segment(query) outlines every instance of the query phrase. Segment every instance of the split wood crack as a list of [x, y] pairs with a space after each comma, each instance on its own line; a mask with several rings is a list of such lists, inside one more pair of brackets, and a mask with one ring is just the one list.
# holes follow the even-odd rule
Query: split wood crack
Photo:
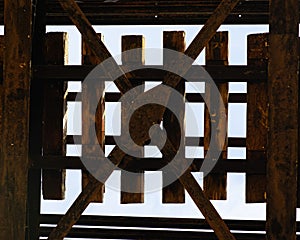
[[[187, 191], [219, 239], [234, 240], [235, 238], [232, 234], [211, 203], [204, 194], [203, 191], [190, 172], [186, 171], [179, 179], [181, 183]], [[98, 57], [101, 62], [112, 57], [110, 53], [99, 38], [84, 14], [74, 0], [59, 0], [62, 7], [69, 15], [70, 18], [81, 33], [84, 40], [89, 46], [93, 53]], [[240, 0], [223, 0], [219, 5], [184, 53], [187, 56], [195, 60], [223, 22]], [[100, 184], [97, 180], [89, 182], [87, 186], [82, 191], [64, 216], [60, 220], [57, 225], [50, 234], [48, 238], [50, 240], [63, 239], [80, 217], [83, 212], [89, 204]], [[145, 108], [144, 116], [151, 116], [152, 119], [162, 119], [166, 107], [151, 104], [151, 108]], [[114, 81], [119, 90], [123, 94], [132, 89], [134, 87], [124, 74]], [[112, 151], [108, 157], [116, 167], [123, 159], [128, 157], [117, 145]], [[167, 73], [163, 80], [163, 84], [175, 88], [180, 81], [181, 77], [171, 73]], [[167, 140], [164, 148], [162, 152], [166, 157], [174, 155], [175, 150], [171, 142]], [[98, 173], [106, 179], [109, 177], [114, 169], [110, 167], [106, 168], [100, 169]], [[117, 70], [122, 71], [115, 61], [111, 60], [112, 65], [110, 71]], [[136, 144], [142, 144], [147, 140], [138, 136], [134, 137]], [[145, 128], [145, 124], [150, 124], [146, 118], [135, 125]], [[181, 61], [182, 68], [186, 73], [191, 65]], [[140, 129], [136, 129], [136, 135]]]

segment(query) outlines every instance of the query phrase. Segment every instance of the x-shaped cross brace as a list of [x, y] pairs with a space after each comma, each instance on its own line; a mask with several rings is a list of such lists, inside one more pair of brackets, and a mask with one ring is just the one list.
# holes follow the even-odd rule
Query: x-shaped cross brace
[[[204, 194], [203, 191], [189, 171], [187, 171], [178, 178], [187, 191], [219, 239], [234, 240], [235, 238], [232, 234], [211, 203]], [[82, 34], [84, 40], [101, 62], [112, 57], [105, 45], [101, 42], [93, 28], [77, 4], [74, 0], [59, 0], [62, 7], [69, 15], [70, 18]], [[184, 53], [187, 56], [195, 60], [222, 23], [240, 0], [223, 0], [219, 5]], [[88, 184], [77, 198], [64, 216], [60, 220], [57, 225], [49, 235], [48, 239], [52, 240], [63, 239], [80, 217], [83, 212], [89, 204], [93, 196], [101, 183], [96, 180], [92, 180]], [[124, 158], [128, 157], [117, 145], [108, 156], [111, 162], [117, 167]], [[134, 87], [124, 74], [116, 80], [114, 82], [123, 95]], [[162, 119], [165, 109], [164, 107], [152, 105], [152, 109], [146, 108], [144, 116], [150, 115], [153, 118]], [[163, 84], [175, 88], [182, 77], [169, 73], [163, 78]], [[168, 156], [173, 156], [176, 151], [171, 142], [167, 140], [162, 153], [168, 158]], [[103, 179], [107, 179], [111, 174], [114, 169], [108, 166], [107, 168], [103, 167], [98, 173]], [[117, 70], [122, 71], [116, 62], [112, 61], [111, 71]], [[182, 68], [186, 73], [191, 65], [181, 61]], [[146, 139], [136, 137], [135, 140], [136, 144], [142, 145]], [[147, 123], [147, 119], [139, 119], [143, 123]], [[142, 126], [141, 122], [135, 126]], [[109, 77], [109, 72], [106, 73]]]

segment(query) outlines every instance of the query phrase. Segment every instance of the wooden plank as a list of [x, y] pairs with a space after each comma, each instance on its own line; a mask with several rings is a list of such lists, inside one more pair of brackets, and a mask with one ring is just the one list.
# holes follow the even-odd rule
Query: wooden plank
[[[228, 172], [247, 173], [254, 174], [265, 174], [266, 172], [265, 168], [266, 164], [263, 160], [259, 162], [254, 164], [249, 163], [244, 159], [226, 159], [228, 160], [218, 162], [212, 171], [212, 173], [223, 173]], [[47, 169], [85, 169], [79, 157], [69, 157], [47, 156], [43, 156], [41, 160], [34, 162], [36, 163], [32, 166], [36, 169], [44, 168]], [[141, 170], [150, 171], [157, 171], [161, 168], [167, 164], [163, 161], [156, 158], [144, 158], [130, 165], [122, 163], [120, 167], [125, 169], [132, 170], [133, 166], [135, 171], [143, 171]], [[199, 171], [204, 159], [202, 158], [195, 158], [190, 168], [190, 171]], [[188, 161], [192, 159], [187, 158]]]
[[[211, 229], [205, 219], [193, 218], [176, 218], [174, 222], [174, 218], [160, 217], [143, 217], [121, 216], [104, 216], [86, 215], [82, 215], [76, 224], [83, 226], [91, 226], [124, 227], [156, 228], [175, 229], [188, 230], [192, 229], [196, 230], [205, 229]], [[230, 228], [231, 230], [256, 231], [265, 231], [265, 221], [261, 220], [224, 220]], [[58, 220], [62, 217], [62, 215], [50, 214], [42, 214], [41, 217], [40, 224], [56, 224]], [[300, 231], [300, 222], [297, 222], [297, 231]]]
[[[41, 78], [37, 79], [32, 79], [30, 89], [30, 104], [29, 137], [29, 156], [32, 163], [34, 158], [42, 155], [42, 135], [43, 101], [43, 81]], [[31, 167], [28, 174], [28, 189], [27, 196], [28, 194], [27, 213], [27, 232], [26, 239], [34, 240], [38, 240], [40, 231], [39, 226], [39, 222], [41, 199], [41, 169], [35, 169]], [[46, 8], [47, 0], [43, 1], [34, 0], [32, 3], [32, 12], [35, 17], [35, 23], [32, 27], [32, 47], [32, 65], [43, 65], [45, 62], [44, 52], [46, 29]]]
[[[267, 140], [268, 128], [268, 111], [267, 82], [254, 83], [250, 82], [247, 85], [247, 136], [246, 140], [247, 154], [246, 159], [254, 164], [260, 161], [266, 161]], [[247, 61], [249, 66], [254, 66], [263, 67], [267, 66], [269, 58], [268, 45], [269, 45], [268, 34], [254, 34], [252, 35], [248, 35], [247, 42], [248, 48]], [[246, 174], [246, 202], [249, 203], [265, 202], [266, 198], [266, 176], [255, 174], [256, 175]]]
[[[178, 149], [180, 144], [181, 134], [181, 130], [180, 125], [185, 128], [184, 120], [185, 116], [185, 107], [186, 106], [182, 105], [177, 107], [181, 109], [179, 115], [179, 119], [167, 108], [165, 112], [163, 118], [163, 126], [167, 133], [168, 138], [172, 143], [175, 148]], [[162, 199], [163, 203], [185, 203], [185, 191], [182, 185], [179, 180], [177, 180], [169, 185], [164, 187], [162, 193]], [[163, 48], [171, 49], [180, 52], [184, 52], [185, 48], [185, 31], [172, 31], [168, 32], [164, 31], [163, 34]], [[185, 98], [185, 82], [182, 78], [181, 80], [175, 89]], [[169, 172], [162, 172], [163, 178], [163, 186], [165, 185], [164, 183], [168, 177], [173, 173]], [[164, 64], [166, 64], [173, 59], [168, 58], [167, 52], [163, 57]]]
[[26, 222], [27, 196], [29, 160], [28, 155], [29, 151], [28, 147], [29, 143], [28, 139], [29, 131], [29, 110], [31, 70], [31, 49], [32, 41], [31, 37], [32, 9], [31, 1], [27, 0], [13, 1], [4, 0], [4, 11], [5, 33], [4, 44], [5, 48], [4, 55], [4, 65], [3, 98], [3, 113], [1, 149], [0, 174], [1, 178], [0, 185], [0, 209], [0, 239], [5, 239], [9, 240], [18, 239], [24, 239], [26, 235]]
[[[247, 94], [245, 93], [230, 93], [228, 97], [228, 102], [233, 103], [246, 103], [247, 101]], [[200, 102], [204, 102], [204, 100], [201, 94], [197, 93], [186, 93], [185, 97], [188, 102], [194, 102], [198, 103]], [[111, 92], [105, 94], [105, 102], [118, 102], [121, 96], [121, 93]], [[67, 101], [75, 101], [76, 99], [78, 102], [81, 98], [81, 93], [68, 93], [67, 97]]]
[[[209, 73], [216, 83], [223, 82], [257, 82], [259, 78], [266, 82], [267, 78], [267, 68], [262, 68], [239, 65], [231, 65], [227, 66], [201, 66]], [[91, 66], [87, 65], [83, 66], [76, 65], [60, 66], [41, 66], [33, 65], [33, 77], [41, 79], [50, 79], [53, 81], [83, 81], [87, 74], [96, 66]], [[135, 71], [134, 78], [138, 79], [141, 81], [149, 80], [147, 81], [161, 81], [165, 74], [166, 73], [158, 69], [157, 70], [158, 66], [153, 65], [154, 69], [143, 69]], [[200, 82], [206, 80], [199, 78], [199, 66], [193, 65], [187, 73], [187, 75], [191, 82]], [[0, 65], [0, 73], [2, 73], [2, 69]], [[130, 80], [132, 76], [127, 76]], [[106, 76], [102, 77], [106, 79]]]
[[[229, 137], [228, 140], [228, 145], [232, 147], [245, 147], [246, 145], [246, 138], [241, 138]], [[203, 146], [204, 142], [204, 138], [202, 137], [186, 137], [186, 146], [195, 146], [195, 140], [197, 144], [197, 146]], [[105, 142], [108, 145], [116, 145], [114, 137], [109, 135], [106, 135]], [[73, 136], [69, 135], [66, 140], [67, 143], [70, 144], [74, 144], [74, 141]], [[78, 137], [78, 142], [81, 142], [80, 137], [81, 136], [75, 136]], [[245, 98], [243, 95], [243, 99], [246, 99], [246, 95]], [[108, 93], [105, 94], [108, 95]], [[246, 102], [246, 100], [245, 101], [242, 102]]]
[[[2, 131], [3, 114], [3, 103], [2, 105], [3, 101], [3, 75], [0, 75], [0, 102], [1, 100], [0, 109], [0, 131]], [[3, 66], [4, 50], [4, 36], [0, 36], [0, 65]]]
[[[220, 156], [221, 161], [227, 158], [227, 144], [228, 146], [227, 135], [224, 146], [220, 142], [224, 136], [222, 131], [216, 131], [217, 136], [211, 136], [211, 128], [222, 129], [226, 129], [225, 131], [227, 134], [228, 96], [229, 98], [228, 89], [228, 83], [217, 83], [216, 85], [219, 91], [220, 95], [220, 100], [212, 99], [207, 100], [215, 104], [210, 104], [210, 111], [208, 111], [208, 105], [206, 105], [205, 112], [204, 145], [204, 151], [206, 156], [210, 144], [216, 144], [217, 149], [222, 152]], [[207, 45], [206, 50], [206, 65], [228, 65], [228, 32], [217, 32]], [[227, 192], [227, 173], [223, 174], [211, 174], [207, 175], [204, 179], [204, 190], [205, 194], [209, 199], [216, 200], [226, 200]], [[212, 86], [207, 82], [205, 85], [205, 94], [207, 97], [206, 99], [212, 98], [216, 97], [210, 94]], [[222, 104], [224, 104], [225, 112], [221, 112], [222, 110]]]
[[[165, 24], [172, 25], [176, 24], [181, 25], [185, 24], [189, 25], [193, 24], [198, 25], [204, 24], [207, 19], [219, 2], [217, 1], [203, 1], [199, 0], [191, 1], [176, 1], [140, 1], [136, 2], [130, 1], [116, 1], [112, 2], [98, 1], [84, 1], [83, 3], [79, 2], [80, 6], [90, 20], [93, 25], [126, 25], [130, 24], [135, 25], [149, 25], [153, 24], [160, 25]], [[256, 1], [250, 0], [252, 1], [243, 1], [239, 4], [225, 21], [224, 24], [268, 24], [268, 1], [260, 0]], [[51, 1], [48, 6], [48, 24], [61, 25], [68, 25], [72, 23], [65, 15], [63, 11], [57, 6], [55, 1]]]
[[[121, 190], [125, 189], [126, 191], [121, 191], [121, 204], [134, 203], [144, 203], [144, 171], [135, 172], [135, 174], [128, 174], [122, 171], [121, 174]], [[145, 61], [145, 52], [144, 54], [145, 41], [144, 37], [140, 35], [131, 35], [127, 36], [122, 36], [122, 65], [126, 67], [127, 66], [132, 66], [136, 67], [144, 65]], [[134, 80], [130, 82], [134, 86], [138, 86], [145, 83], [140, 81], [134, 81]], [[121, 104], [121, 117], [127, 109]], [[133, 52], [130, 54], [126, 51], [138, 48], [137, 52]], [[141, 93], [144, 91], [144, 88], [140, 89]], [[140, 152], [143, 157], [144, 151]], [[121, 132], [123, 128], [122, 126], [121, 126]], [[124, 123], [122, 120], [121, 125]]]
[[267, 239], [296, 239], [296, 207], [298, 144], [298, 98], [299, 90], [298, 86], [299, 76], [298, 72], [299, 68], [299, 45], [298, 41], [299, 31], [298, 27], [299, 23], [298, 0], [274, 0], [270, 2], [270, 33], [269, 37], [270, 45], [269, 77], [268, 81], [269, 111], [268, 154], [267, 169], [267, 221], [266, 225]]
[[[64, 150], [63, 133], [64, 99], [64, 93], [66, 89], [66, 83], [62, 82], [58, 82], [44, 81], [44, 91], [43, 132], [43, 155], [53, 155], [64, 156], [65, 154]], [[68, 38], [67, 33], [60, 32], [46, 33], [45, 50], [45, 63], [55, 65], [63, 65], [67, 63], [67, 45]], [[48, 170], [46, 169], [42, 171], [42, 190], [44, 199], [53, 200], [62, 200], [65, 196], [65, 181], [66, 171], [62, 169], [60, 170]]]
[[[90, 116], [91, 114], [88, 102], [83, 102], [82, 113], [82, 145], [88, 145], [90, 144], [95, 145], [100, 144], [100, 145], [104, 152], [104, 142], [105, 138], [104, 133], [105, 117], [104, 119], [105, 108], [104, 97], [103, 93], [97, 91], [97, 95], [95, 100], [100, 102], [100, 106], [97, 111], [98, 111], [97, 116]], [[89, 46], [82, 38], [82, 64], [87, 65], [96, 65], [100, 63], [99, 59], [94, 55]], [[95, 197], [90, 201], [95, 202], [103, 203], [104, 185], [101, 185], [97, 191], [98, 193], [94, 195]], [[84, 188], [93, 177], [87, 170], [82, 170], [82, 188]], [[101, 139], [90, 139], [89, 132], [95, 128], [95, 121], [98, 126], [101, 126], [98, 133]], [[86, 91], [90, 91], [84, 87], [82, 90], [82, 94], [87, 96], [91, 95]], [[100, 84], [103, 89], [105, 88], [105, 83], [103, 80]], [[98, 36], [103, 42], [103, 35], [99, 33]]]
[[[213, 232], [205, 231], [182, 231], [177, 229], [171, 231], [167, 229], [160, 229], [156, 230], [148, 229], [138, 229], [133, 228], [117, 229], [102, 227], [98, 229], [89, 228], [73, 227], [67, 236], [69, 238], [83, 239], [87, 238], [94, 239], [124, 239], [139, 240], [143, 239], [152, 240], [166, 240], [173, 239], [180, 240], [185, 239], [190, 239], [197, 240], [195, 239], [208, 240], [218, 240], [221, 238], [217, 238]], [[237, 240], [265, 240], [265, 234], [261, 233], [235, 233]], [[41, 234], [43, 237], [48, 235], [52, 228], [53, 227], [41, 227]]]

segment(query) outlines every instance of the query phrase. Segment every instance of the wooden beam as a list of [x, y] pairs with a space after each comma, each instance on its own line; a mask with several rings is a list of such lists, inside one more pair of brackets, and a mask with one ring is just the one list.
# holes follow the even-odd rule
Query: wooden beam
[[[249, 82], [247, 85], [247, 129], [246, 148], [247, 150], [246, 155], [247, 161], [251, 162], [255, 165], [258, 161], [262, 161], [266, 162], [267, 158], [266, 154], [267, 148], [268, 122], [268, 109], [267, 82]], [[268, 47], [269, 43], [269, 39], [268, 34], [258, 34], [248, 35], [247, 40], [247, 64], [251, 66], [265, 67], [268, 63], [269, 57], [269, 51]], [[252, 174], [248, 173], [246, 176], [246, 202], [251, 203], [266, 202], [266, 174]]]
[[[218, 161], [211, 173], [225, 174], [223, 173], [228, 172], [246, 173], [253, 174], [265, 174], [266, 172], [265, 167], [266, 165], [264, 161], [259, 161], [256, 163], [251, 163], [244, 159], [228, 159], [223, 161]], [[43, 156], [40, 160], [35, 162], [36, 163], [32, 166], [36, 169], [44, 168], [45, 169], [84, 169], [84, 166], [79, 157], [71, 157], [49, 156]], [[129, 166], [122, 163], [119, 167], [129, 170], [133, 168], [137, 171], [143, 171], [141, 170], [150, 171], [157, 171], [163, 167], [164, 167], [166, 163], [156, 158], [144, 158], [136, 162], [129, 164]], [[203, 163], [204, 159], [202, 158], [195, 158], [190, 168], [190, 171], [195, 172], [199, 172], [200, 168]]]
[[299, 90], [298, 86], [299, 50], [299, 42], [298, 38], [299, 32], [299, 23], [298, 0], [272, 0], [270, 3], [270, 14], [269, 18], [270, 26], [270, 52], [268, 88], [269, 104], [269, 122], [267, 174], [267, 221], [266, 225], [267, 239], [296, 239], [296, 210], [297, 178], [298, 146], [298, 98]]
[[[29, 157], [32, 164], [34, 158], [42, 155], [42, 125], [43, 103], [43, 82], [42, 78], [35, 78], [37, 79], [32, 78], [30, 89], [30, 105], [29, 138]], [[28, 175], [28, 200], [27, 209], [28, 239], [33, 240], [39, 240], [39, 220], [41, 200], [41, 169], [30, 168]], [[42, 1], [34, 0], [32, 2], [32, 13], [35, 23], [32, 27], [32, 46], [35, 46], [32, 49], [32, 65], [42, 65], [45, 63], [44, 50], [45, 46], [46, 24], [46, 8], [47, 0]]]
[[[164, 24], [173, 25], [199, 25], [204, 24], [207, 19], [212, 13], [220, 1], [203, 1], [201, 0], [187, 1], [174, 0], [170, 1], [162, 1], [149, 0], [145, 1], [116, 1], [112, 2], [98, 1], [91, 1], [77, 2], [93, 25], [160, 25]], [[268, 24], [268, 0], [252, 0], [250, 1], [241, 1], [224, 22], [224, 24]], [[47, 10], [47, 24], [62, 25], [68, 25], [72, 24], [61, 8], [57, 4], [55, 0], [50, 0]]]
[[[267, 67], [262, 68], [260, 67], [255, 67], [240, 65], [230, 65], [228, 66], [201, 66], [209, 73], [216, 83], [227, 82], [252, 82], [267, 81]], [[89, 72], [91, 72], [95, 66], [83, 65], [54, 66], [46, 65], [48, 66], [35, 65], [33, 68], [33, 79], [49, 79], [53, 81], [83, 81]], [[158, 69], [157, 70], [158, 66], [153, 65], [154, 69], [144, 69], [136, 70], [134, 75], [134, 79], [138, 79], [141, 81], [162, 81], [163, 77], [165, 76], [165, 72]], [[200, 66], [193, 65], [187, 73], [187, 75], [191, 82], [200, 82], [205, 80], [200, 78], [199, 77], [199, 71]], [[103, 76], [103, 81], [109, 77], [107, 76]], [[0, 73], [2, 73], [2, 69], [0, 65]], [[131, 80], [132, 75], [127, 77]], [[123, 68], [122, 66], [119, 67]]]
[[[210, 144], [215, 144], [216, 148], [221, 152], [220, 159], [221, 161], [227, 159], [227, 146], [228, 142], [227, 135], [223, 147], [221, 142], [223, 138], [224, 140], [223, 131], [216, 131], [216, 135], [212, 137], [212, 133], [211, 129], [224, 129], [227, 134], [228, 96], [229, 98], [228, 87], [228, 83], [215, 83], [218, 89], [220, 94], [217, 98], [211, 92], [212, 87], [210, 83], [206, 83], [205, 86], [206, 106], [204, 114], [205, 127], [204, 130], [204, 153], [207, 154]], [[228, 32], [217, 32], [206, 47], [206, 65], [228, 65]], [[222, 174], [208, 174], [204, 179], [204, 190], [205, 194], [209, 199], [216, 200], [226, 200], [227, 194], [227, 173]], [[225, 112], [221, 112], [224, 108]]]
[[[122, 65], [126, 67], [127, 66], [136, 67], [141, 66], [145, 64], [145, 40], [143, 36], [139, 35], [129, 35], [127, 36], [122, 36], [122, 46], [121, 46], [123, 54], [122, 55]], [[121, 192], [121, 204], [134, 203], [144, 203], [144, 171], [135, 172], [134, 176], [122, 171], [121, 174], [121, 190], [126, 190]], [[134, 87], [140, 85], [145, 83], [142, 81], [132, 79], [131, 83]], [[121, 104], [121, 119], [123, 119], [122, 114], [124, 114], [127, 110], [125, 106]], [[122, 125], [125, 121], [121, 121], [121, 136], [123, 134], [122, 130], [125, 129]], [[128, 50], [132, 50], [136, 48], [136, 52], [132, 52], [129, 54]], [[144, 87], [138, 90], [142, 94], [144, 91]], [[141, 156], [144, 156], [144, 152], [143, 150], [140, 152]]]
[[0, 238], [9, 240], [18, 239], [25, 239], [26, 231], [27, 187], [29, 163], [28, 153], [29, 153], [28, 147], [29, 143], [28, 139], [29, 131], [29, 94], [31, 75], [31, 48], [32, 40], [31, 36], [32, 18], [32, 4], [30, 0], [11, 1], [5, 0], [4, 3], [5, 34], [4, 71], [3, 94], [3, 115], [1, 149], [0, 174], [1, 178], [0, 185], [0, 209]]
[[[168, 217], [143, 217], [121, 216], [117, 216], [82, 215], [76, 224], [83, 226], [103, 226], [112, 227], [110, 226], [119, 227], [130, 227], [153, 228], [162, 228], [187, 230], [195, 229], [193, 230], [207, 229], [211, 229], [205, 219], [195, 218], [177, 218], [174, 222], [174, 218]], [[265, 231], [265, 221], [261, 220], [224, 220], [231, 230], [256, 231]], [[52, 214], [42, 214], [41, 217], [40, 224], [56, 224], [58, 220], [62, 217], [62, 215]], [[300, 231], [300, 222], [297, 222], [297, 231]]]
[[[182, 110], [178, 113], [179, 119], [173, 114], [171, 110], [167, 109], [166, 110], [163, 117], [163, 128], [167, 131], [167, 135], [170, 140], [175, 148], [178, 149], [180, 144], [186, 144], [180, 142], [181, 138], [181, 131], [180, 124], [185, 130], [185, 120], [184, 122], [185, 114], [185, 108], [184, 104], [177, 107]], [[162, 195], [162, 199], [163, 203], [185, 203], [185, 191], [182, 185], [179, 180], [177, 180], [169, 185], [163, 188]], [[163, 32], [163, 48], [170, 49], [180, 52], [184, 52], [185, 48], [185, 31], [173, 31], [171, 32]], [[181, 97], [185, 98], [185, 82], [183, 78], [175, 88], [180, 94], [184, 95]], [[172, 59], [168, 58], [168, 52], [165, 52], [163, 59], [164, 64], [168, 64], [169, 61], [172, 61]], [[165, 185], [164, 183], [168, 177], [172, 173], [168, 172], [162, 172], [163, 178], [163, 186]]]
[[[90, 88], [88, 89], [83, 86], [81, 95], [86, 96], [92, 96], [96, 98], [92, 100], [99, 102], [96, 116], [92, 116], [93, 109], [91, 109], [89, 101], [82, 101], [82, 146], [91, 146], [100, 145], [104, 152], [105, 145], [104, 147], [105, 136], [104, 132], [105, 120], [104, 118], [105, 104], [104, 100], [105, 96], [103, 92], [97, 91], [93, 94], [88, 91], [95, 90]], [[99, 58], [93, 54], [92, 50], [89, 48], [89, 44], [82, 39], [82, 65], [95, 65], [100, 64]], [[94, 199], [91, 199], [92, 202], [97, 202], [102, 203], [104, 195], [104, 186], [105, 185], [101, 184], [96, 191], [98, 192], [94, 195]], [[86, 186], [91, 179], [94, 178], [87, 170], [82, 170], [82, 189]], [[97, 131], [98, 138], [91, 139], [90, 135], [90, 131], [95, 131], [95, 126], [97, 126], [98, 132]], [[97, 84], [101, 84], [101, 89], [105, 89], [105, 83], [106, 82], [102, 81]], [[99, 38], [103, 43], [104, 38], [102, 34], [98, 33]], [[84, 152], [86, 149], [83, 147]], [[87, 154], [86, 152], [82, 154]]]
[[[63, 121], [62, 121], [64, 114], [64, 94], [66, 90], [67, 82], [56, 82], [56, 83], [49, 81], [44, 81], [43, 88], [44, 97], [43, 118], [43, 155], [52, 155], [65, 156], [63, 136]], [[68, 44], [68, 38], [67, 33], [59, 32], [55, 32], [53, 33], [47, 33], [46, 36], [44, 52], [45, 52], [45, 64], [62, 65], [67, 64]], [[62, 200], [65, 196], [65, 183], [66, 171], [62, 169], [60, 170], [50, 170], [44, 169], [42, 172], [42, 190], [44, 199], [57, 200]], [[57, 119], [54, 122], [53, 119]]]

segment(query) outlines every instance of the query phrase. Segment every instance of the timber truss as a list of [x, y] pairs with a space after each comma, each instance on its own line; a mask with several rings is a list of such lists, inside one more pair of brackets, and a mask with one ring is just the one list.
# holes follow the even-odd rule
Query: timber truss
[[[205, 196], [202, 190], [190, 172], [186, 171], [179, 179], [181, 183], [187, 191], [212, 228], [219, 239], [235, 239], [235, 238], [225, 223], [221, 218], [210, 202]], [[237, 0], [223, 0], [220, 4], [184, 53], [185, 54], [195, 60], [214, 35], [216, 31], [239, 1]], [[103, 43], [102, 43], [91, 25], [83, 13], [74, 0], [59, 1], [63, 9], [68, 13], [70, 18], [80, 31], [85, 42], [88, 43], [95, 56], [97, 56], [101, 62], [112, 56]], [[91, 199], [99, 188], [100, 183], [97, 181], [90, 181], [72, 205], [65, 215], [61, 218], [56, 227], [50, 234], [48, 239], [63, 239], [72, 227], [78, 220], [81, 215], [90, 202]], [[136, 119], [136, 126], [143, 128], [151, 126], [154, 123], [148, 119], [162, 119], [165, 109], [154, 104], [153, 107], [143, 114], [144, 119]], [[114, 81], [122, 95], [134, 87], [124, 73], [120, 78]], [[124, 158], [126, 154], [116, 146], [109, 155], [109, 158], [117, 167]], [[181, 78], [175, 75], [168, 74], [163, 80], [163, 84], [176, 88]], [[164, 156], [173, 156], [176, 150], [168, 139], [163, 150]], [[114, 169], [103, 168], [99, 174], [107, 179]], [[141, 138], [138, 134], [135, 138], [137, 144], [144, 144], [148, 139]], [[116, 62], [112, 62], [112, 68], [121, 70]], [[135, 130], [135, 134], [140, 131]]]
[[[0, 109], [2, 138], [0, 156], [1, 185], [0, 204], [0, 238], [9, 240], [22, 239], [35, 240], [45, 237], [51, 240], [57, 240], [72, 237], [119, 238], [116, 234], [108, 229], [103, 230], [103, 235], [98, 235], [90, 229], [85, 232], [73, 225], [129, 227], [133, 226], [149, 228], [164, 227], [175, 231], [124, 230], [125, 238], [142, 239], [193, 239], [197, 238], [226, 240], [243, 239], [253, 240], [265, 239], [265, 234], [235, 233], [234, 230], [265, 231], [267, 239], [297, 239], [296, 209], [300, 202], [300, 175], [297, 171], [299, 136], [298, 132], [299, 66], [299, 0], [246, 1], [234, 0], [210, 1], [132, 1], [116, 1], [117, 10], [101, 1], [98, 5], [95, 1], [86, 1], [58, 0], [61, 7], [53, 1], [5, 0], [0, 3], [4, 10], [5, 34], [3, 48], [3, 83], [0, 89], [1, 102]], [[55, 142], [58, 138], [60, 147], [68, 141], [67, 137], [57, 134], [50, 128], [62, 129], [62, 121], [52, 122], [51, 118], [64, 103], [65, 83], [74, 78], [74, 69], [79, 82], [93, 69], [93, 65], [99, 64], [112, 56], [91, 24], [120, 23], [128, 16], [127, 23], [134, 24], [134, 19], [140, 19], [139, 24], [170, 24], [187, 23], [204, 25], [186, 50], [181, 39], [175, 50], [180, 51], [193, 60], [213, 41], [216, 46], [226, 46], [226, 33], [215, 33], [222, 23], [270, 23], [270, 34], [248, 35], [248, 67], [225, 66], [229, 63], [226, 48], [218, 48], [219, 59], [207, 57], [207, 70], [217, 81], [217, 85], [224, 99], [228, 98], [228, 81], [233, 80], [246, 80], [248, 85], [247, 96], [241, 96], [235, 101], [249, 103], [247, 140], [233, 140], [234, 144], [247, 143], [247, 156], [251, 161], [239, 162], [221, 161], [217, 168], [224, 168], [217, 174], [211, 175], [204, 181], [212, 181], [222, 193], [204, 192], [193, 176], [190, 169], [184, 172], [175, 183], [177, 189], [186, 190], [206, 220], [187, 219], [177, 220], [175, 225], [171, 219], [153, 218], [81, 216], [85, 209], [98, 198], [103, 189], [103, 184], [91, 177], [78, 160], [70, 168], [82, 169], [86, 178], [81, 192], [64, 216], [40, 214], [40, 198], [41, 168], [43, 172], [43, 194], [51, 199], [62, 199], [64, 171], [70, 164], [62, 149], [56, 147]], [[267, 202], [267, 221], [224, 221], [208, 199], [224, 199], [224, 180], [229, 169], [253, 174], [248, 176], [249, 188], [256, 188], [255, 194], [247, 196], [247, 202]], [[53, 42], [47, 40], [46, 24], [69, 24], [71, 21], [82, 34], [85, 66], [63, 68], [64, 60], [63, 51], [50, 54], [52, 49], [64, 49], [66, 34], [56, 33], [52, 35]], [[135, 129], [130, 132], [137, 145], [143, 146], [151, 139], [143, 133], [163, 119], [172, 118], [164, 106], [149, 104], [130, 120]], [[113, 165], [103, 166], [96, 174], [106, 181], [117, 166], [129, 165], [136, 159], [115, 146], [108, 157]], [[112, 59], [110, 69], [123, 73], [114, 82], [121, 94], [109, 97], [118, 99], [136, 87], [124, 69]], [[177, 90], [184, 83], [181, 77], [171, 73], [164, 74], [158, 73], [163, 85]], [[173, 136], [168, 138], [161, 152], [167, 163], [176, 153], [178, 148]], [[90, 127], [103, 124], [103, 119], [92, 116], [84, 122]], [[214, 232], [176, 232], [177, 227], [184, 229], [210, 229]], [[124, 51], [142, 45], [143, 40], [136, 36], [130, 36], [136, 43], [135, 47], [124, 46]], [[93, 153], [93, 149], [85, 148], [85, 129], [82, 135], [83, 152]], [[132, 196], [129, 202], [141, 202], [141, 196]], [[185, 73], [193, 67], [182, 62], [182, 68]], [[103, 9], [91, 15], [95, 4]], [[50, 81], [57, 77], [57, 71], [62, 75], [60, 82]], [[52, 184], [57, 184], [54, 192], [46, 190]], [[47, 102], [49, 110], [43, 111], [43, 101]], [[117, 20], [106, 20], [112, 16], [120, 16]], [[204, 148], [208, 147], [209, 139], [204, 139]], [[56, 224], [54, 228], [39, 224]], [[94, 143], [105, 144], [97, 139], [92, 139]], [[176, 32], [178, 39], [182, 38], [182, 32]], [[118, 13], [118, 9], [124, 9], [123, 15]], [[50, 138], [49, 145], [42, 145]], [[142, 72], [142, 80], [148, 79]], [[63, 113], [59, 113], [59, 119], [63, 119]], [[173, 166], [174, 174], [179, 169]], [[260, 79], [269, 79], [259, 83]], [[183, 13], [178, 13], [182, 7]], [[54, 105], [59, 100], [59, 106]], [[185, 200], [177, 199], [179, 203]]]

